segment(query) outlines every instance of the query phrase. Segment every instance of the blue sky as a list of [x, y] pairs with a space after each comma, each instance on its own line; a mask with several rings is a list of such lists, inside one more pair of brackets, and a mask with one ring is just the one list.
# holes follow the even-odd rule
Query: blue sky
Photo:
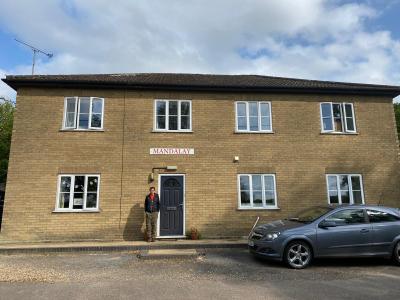
[[[55, 55], [52, 59], [42, 56], [38, 57], [36, 74], [80, 73], [161, 72], [256, 74], [313, 79], [400, 85], [400, 28], [398, 18], [400, 14], [400, 0], [367, 0], [363, 1], [337, 0], [303, 0], [299, 1], [285, 0], [222, 0], [218, 1], [204, 0], [154, 0], [150, 1], [108, 0], [87, 1], [71, 0], [1, 0], [0, 5], [0, 76], [7, 74], [30, 74], [32, 55], [30, 50], [14, 41], [14, 37], [21, 39]], [[0, 84], [0, 94], [14, 99], [15, 93], [4, 84]]]

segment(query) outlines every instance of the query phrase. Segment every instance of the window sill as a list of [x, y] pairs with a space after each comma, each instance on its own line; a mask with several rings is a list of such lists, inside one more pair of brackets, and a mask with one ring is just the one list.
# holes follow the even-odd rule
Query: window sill
[[59, 132], [105, 132], [105, 130], [103, 129], [60, 129]]
[[191, 130], [152, 130], [152, 133], [193, 133], [193, 131]]
[[239, 210], [244, 210], [242, 211], [249, 210], [280, 210], [280, 208], [278, 207], [240, 207], [236, 209]]
[[273, 134], [276, 132], [272, 131], [241, 131], [235, 130], [234, 133], [237, 134]]
[[359, 133], [357, 132], [353, 133], [343, 132], [322, 132], [319, 134], [324, 135], [359, 135]]
[[66, 209], [64, 210], [58, 209], [54, 210], [53, 209], [52, 213], [99, 213], [102, 211], [99, 209], [94, 210], [84, 209], [86, 210], [80, 209]]

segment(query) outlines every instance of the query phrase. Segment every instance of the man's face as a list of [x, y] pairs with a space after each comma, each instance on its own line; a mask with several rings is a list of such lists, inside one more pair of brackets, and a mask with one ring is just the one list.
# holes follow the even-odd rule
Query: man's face
[[155, 193], [155, 189], [150, 189], [150, 193], [153, 194]]

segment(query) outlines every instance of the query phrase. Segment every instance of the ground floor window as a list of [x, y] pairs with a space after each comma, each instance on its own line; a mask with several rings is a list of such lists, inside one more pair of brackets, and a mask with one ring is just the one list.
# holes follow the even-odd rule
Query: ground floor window
[[75, 211], [84, 210], [98, 210], [99, 195], [100, 179], [100, 175], [67, 175], [59, 175], [58, 184], [58, 194], [57, 199], [56, 210], [71, 210]]
[[364, 204], [364, 196], [362, 180], [362, 176], [358, 174], [327, 174], [327, 180], [328, 200], [330, 204]]
[[276, 208], [277, 205], [275, 174], [238, 174], [238, 187], [239, 209], [251, 209], [253, 208], [260, 209]]

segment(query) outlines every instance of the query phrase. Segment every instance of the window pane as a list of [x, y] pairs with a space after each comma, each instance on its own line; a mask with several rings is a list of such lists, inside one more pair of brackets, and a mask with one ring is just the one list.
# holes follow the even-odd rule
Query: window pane
[[176, 101], [169, 101], [169, 115], [178, 115], [178, 102]]
[[68, 111], [66, 118], [66, 119], [65, 127], [72, 128], [70, 127], [75, 127], [75, 119], [76, 117], [74, 112], [70, 113]]
[[268, 103], [260, 103], [261, 118], [262, 117], [268, 117], [270, 116], [270, 112], [269, 105]]
[[386, 212], [374, 210], [367, 210], [367, 212], [369, 219], [371, 223], [390, 222], [398, 221], [400, 218]]
[[354, 121], [352, 118], [346, 118], [347, 130], [349, 131], [353, 131], [355, 130]]
[[339, 104], [333, 104], [333, 113], [335, 126], [335, 130], [339, 132], [342, 132], [343, 130], [342, 118], [341, 105]]
[[275, 196], [273, 191], [265, 191], [265, 195], [266, 205], [275, 205]]
[[59, 201], [58, 208], [69, 208], [70, 194], [68, 193], [60, 193], [59, 197]]
[[241, 116], [245, 117], [246, 115], [246, 104], [244, 103], [237, 103], [237, 116]]
[[88, 129], [89, 125], [89, 114], [79, 114], [79, 128], [82, 129]]
[[75, 109], [76, 99], [74, 98], [68, 98], [67, 101], [67, 112], [74, 113], [75, 113]]
[[98, 186], [98, 177], [88, 177], [88, 184], [87, 191], [90, 192], [97, 192]]
[[102, 120], [101, 119], [102, 115], [100, 114], [92, 114], [91, 127], [101, 128], [102, 124], [101, 123]]
[[360, 191], [353, 191], [353, 196], [354, 204], [361, 204], [363, 203], [362, 198], [362, 192]]
[[274, 189], [274, 180], [273, 176], [264, 176], [264, 184], [265, 190], [273, 191]]
[[341, 200], [342, 204], [349, 204], [350, 202], [350, 196], [348, 191], [341, 191]]
[[323, 118], [323, 130], [326, 131], [331, 131], [333, 130], [332, 119], [333, 118]]
[[241, 191], [241, 205], [245, 206], [249, 206], [250, 204], [250, 192], [248, 191]]
[[251, 117], [249, 118], [250, 124], [250, 131], [257, 131], [259, 130], [258, 125], [258, 117]]
[[84, 194], [82, 193], [74, 193], [73, 205], [73, 209], [82, 209], [83, 207], [83, 200]]
[[157, 115], [165, 115], [166, 113], [166, 102], [164, 101], [157, 101], [156, 104], [156, 111]]
[[80, 192], [84, 192], [85, 176], [75, 176], [74, 191], [75, 193]]
[[90, 99], [88, 98], [80, 98], [79, 104], [80, 106], [80, 113], [89, 113]]
[[256, 190], [260, 190], [260, 191], [262, 190], [262, 186], [261, 175], [253, 175], [252, 178], [252, 186], [254, 191]]
[[102, 105], [103, 101], [102, 99], [98, 99], [94, 98], [96, 99], [92, 99], [92, 113], [101, 114], [102, 114]]
[[158, 116], [157, 119], [157, 129], [165, 129], [165, 116]]
[[249, 115], [252, 116], [258, 117], [258, 103], [256, 102], [249, 102]]
[[346, 117], [351, 118], [353, 117], [352, 105], [350, 104], [346, 104], [344, 105], [345, 107], [345, 113]]
[[262, 117], [261, 120], [261, 129], [264, 130], [271, 130], [270, 119], [269, 117]]
[[360, 177], [358, 176], [351, 176], [352, 189], [355, 190], [361, 190], [361, 186]]
[[60, 182], [60, 192], [70, 192], [71, 182], [71, 177], [67, 176], [62, 176]]
[[331, 104], [327, 103], [322, 103], [321, 106], [322, 117], [325, 118], [331, 118], [332, 115], [331, 110]]
[[349, 190], [348, 177], [347, 175], [340, 175], [339, 178], [339, 184], [340, 190], [344, 191], [343, 190], [347, 191]]
[[258, 207], [263, 206], [262, 201], [262, 191], [254, 191], [253, 194], [253, 206]]
[[97, 204], [97, 194], [95, 193], [88, 193], [87, 195], [86, 208], [96, 208]]
[[247, 118], [245, 117], [238, 117], [238, 130], [247, 130]]
[[181, 102], [181, 115], [190, 115], [190, 102]]
[[328, 176], [328, 184], [329, 190], [337, 190], [337, 176]]
[[190, 129], [190, 117], [188, 116], [182, 116], [181, 119], [181, 129]]
[[244, 190], [250, 190], [249, 177], [250, 176], [244, 175], [242, 176], [240, 176], [240, 187], [241, 191]]
[[363, 210], [349, 209], [347, 210], [343, 210], [333, 214], [326, 219], [327, 221], [331, 221], [335, 222], [337, 226], [365, 223], [364, 213]]
[[329, 200], [330, 204], [337, 204], [339, 203], [338, 192], [336, 191], [329, 191]]
[[176, 116], [171, 116], [170, 114], [169, 119], [169, 130], [177, 130], [178, 128], [178, 117]]

